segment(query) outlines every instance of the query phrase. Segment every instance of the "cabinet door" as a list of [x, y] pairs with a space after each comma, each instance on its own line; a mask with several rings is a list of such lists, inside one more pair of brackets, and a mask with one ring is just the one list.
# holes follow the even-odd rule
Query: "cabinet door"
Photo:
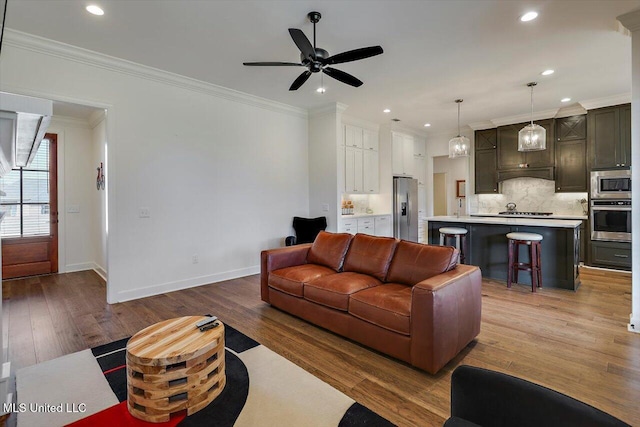
[[392, 133], [392, 171], [393, 175], [404, 175], [403, 159], [403, 155], [404, 139], [402, 135], [396, 133]]
[[570, 140], [559, 142], [556, 149], [556, 192], [584, 192], [588, 191], [587, 165], [586, 156], [586, 141], [584, 140]]
[[346, 220], [342, 220], [341, 222], [342, 226], [341, 228], [341, 232], [344, 232], [352, 234], [356, 234], [357, 232], [357, 220], [353, 219], [350, 219]]
[[363, 150], [363, 186], [364, 192], [370, 194], [379, 193], [379, 155], [377, 151], [369, 150]]
[[379, 143], [378, 136], [378, 132], [373, 131], [368, 129], [362, 129], [363, 141], [363, 149], [367, 150], [371, 150], [378, 151]]
[[361, 128], [355, 126], [349, 125], [345, 125], [345, 146], [350, 147], [363, 148], [363, 133]]
[[362, 150], [354, 147], [345, 147], [345, 193], [362, 193], [363, 187], [363, 161]]
[[620, 108], [620, 154], [618, 159], [621, 167], [631, 167], [631, 105], [626, 105]]
[[414, 143], [414, 148], [413, 152], [414, 156], [425, 157], [426, 157], [426, 145], [424, 140], [415, 140]]
[[414, 166], [413, 173], [414, 171], [413, 177], [418, 180], [418, 185], [425, 185], [426, 177], [426, 167], [425, 158], [421, 156], [414, 155], [413, 160]]
[[620, 136], [620, 110], [617, 108], [604, 108], [602, 109], [592, 110], [588, 112], [589, 135], [589, 144], [591, 152], [591, 162], [592, 168], [607, 168], [618, 167], [620, 163], [618, 156]]
[[413, 176], [414, 172], [413, 168], [414, 166], [414, 158], [413, 154], [414, 150], [414, 141], [413, 137], [405, 135], [403, 139], [403, 164], [404, 174], [409, 176]]
[[475, 151], [475, 194], [492, 194], [497, 193], [496, 159], [496, 152], [495, 148], [490, 150], [480, 150]]
[[587, 135], [586, 128], [586, 115], [577, 115], [575, 116], [565, 117], [556, 120], [556, 136], [557, 141], [585, 140]]
[[375, 235], [385, 237], [392, 237], [391, 216], [388, 215], [386, 216], [375, 217]]
[[375, 219], [372, 217], [368, 218], [359, 218], [357, 221], [357, 229], [358, 233], [368, 234], [371, 235], [375, 235]]
[[481, 130], [475, 132], [475, 139], [474, 143], [475, 151], [482, 150], [495, 150], [497, 143], [497, 128]]
[[524, 153], [518, 151], [518, 132], [527, 124], [517, 124], [502, 126], [497, 128], [497, 165], [498, 169], [515, 169], [519, 168], [519, 165], [526, 163]]
[[[533, 122], [543, 127], [546, 131], [546, 149], [544, 150], [526, 152], [524, 158], [528, 168], [554, 167], [555, 159], [555, 141], [554, 123], [553, 119], [547, 119]], [[516, 135], [516, 151], [517, 149], [517, 133]]]

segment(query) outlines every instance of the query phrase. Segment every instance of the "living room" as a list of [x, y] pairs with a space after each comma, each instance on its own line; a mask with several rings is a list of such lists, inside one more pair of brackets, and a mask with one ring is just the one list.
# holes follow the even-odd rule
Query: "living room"
[[[229, 36], [208, 32], [222, 21], [203, 29], [211, 48], [187, 50], [174, 39], [175, 32], [152, 31], [156, 57], [148, 49], [144, 39], [132, 42], [119, 27], [135, 27], [133, 11], [116, 12], [120, 6], [106, 2], [104, 20], [86, 15], [83, 4], [65, 3], [61, 12], [43, 2], [10, 2], [0, 62], [0, 91], [50, 99], [61, 105], [74, 104], [105, 112], [106, 153], [89, 152], [81, 159], [65, 150], [66, 191], [59, 200], [60, 223], [105, 214], [97, 228], [87, 221], [78, 235], [93, 227], [89, 241], [66, 236], [67, 262], [60, 264], [60, 273], [73, 270], [73, 264], [87, 264], [89, 271], [78, 272], [60, 289], [77, 294], [62, 306], [78, 304], [77, 311], [65, 314], [63, 322], [45, 327], [46, 334], [72, 337], [69, 346], [57, 344], [39, 355], [39, 337], [31, 333], [33, 364], [87, 347], [92, 347], [131, 335], [150, 324], [187, 311], [193, 314], [211, 313], [282, 355], [289, 352], [286, 344], [297, 345], [296, 332], [305, 331], [315, 340], [352, 355], [368, 354], [366, 349], [300, 321], [260, 303], [256, 278], [261, 250], [283, 246], [284, 237], [292, 234], [291, 217], [328, 216], [330, 231], [337, 231], [340, 205], [339, 161], [326, 162], [324, 156], [339, 144], [337, 126], [347, 121], [391, 128], [390, 118], [402, 118], [405, 131], [426, 142], [430, 158], [448, 154], [447, 141], [456, 134], [455, 97], [464, 97], [461, 117], [481, 117], [473, 104], [502, 88], [479, 82], [483, 93], [459, 93], [454, 85], [423, 94], [438, 99], [437, 109], [447, 109], [447, 122], [431, 123], [436, 132], [424, 127], [425, 111], [419, 122], [408, 114], [419, 102], [409, 94], [422, 86], [421, 77], [401, 64], [395, 68], [396, 52], [405, 49], [401, 40], [389, 43], [384, 19], [370, 12], [379, 31], [348, 30], [353, 21], [361, 18], [355, 5], [337, 6], [330, 3], [285, 5], [286, 12], [267, 2], [253, 2], [231, 13], [230, 1], [208, 7], [207, 12], [225, 15], [239, 27], [255, 26], [255, 36], [248, 36], [234, 55], [216, 60], [216, 50]], [[311, 38], [313, 27], [305, 15], [317, 8], [324, 14], [318, 26], [318, 44], [331, 39], [333, 52], [380, 43], [386, 52], [346, 69], [366, 82], [360, 89], [347, 88], [345, 99], [315, 93], [317, 75], [296, 92], [286, 92], [299, 70], [242, 68], [243, 61], [296, 59], [297, 51], [285, 29], [300, 28]], [[421, 398], [436, 401], [430, 411], [415, 402], [403, 404], [400, 397], [394, 410], [382, 410], [387, 393], [376, 378], [375, 387], [383, 388], [365, 398], [380, 412], [397, 424], [432, 418], [437, 424], [448, 411], [448, 382], [430, 381], [430, 390], [420, 389]], [[595, 293], [606, 299], [605, 283], [614, 282], [619, 301], [595, 311], [615, 313], [606, 321], [616, 324], [615, 340], [628, 342], [627, 352], [637, 352], [637, 336], [625, 332], [632, 306], [630, 277], [613, 272], [603, 277], [593, 276]], [[540, 101], [556, 95], [542, 91], [549, 81], [538, 75], [546, 63], [532, 72], [515, 75], [503, 85], [509, 86], [511, 115], [528, 114], [530, 106], [526, 82], [539, 78]], [[24, 28], [26, 17], [43, 20], [58, 13], [68, 17], [89, 42], [85, 46], [66, 39], [60, 22], [49, 35]], [[361, 371], [342, 382], [330, 381], [329, 362], [314, 359], [312, 348], [298, 364], [345, 392], [356, 383], [365, 390]], [[631, 38], [614, 29], [615, 17], [639, 6], [638, 2], [616, 2], [607, 13], [608, 37], [626, 42], [629, 67]], [[365, 370], [381, 367], [404, 372], [399, 381], [409, 381], [413, 371], [373, 352]], [[12, 281], [9, 312], [42, 302], [43, 293], [24, 297]], [[499, 341], [496, 324], [510, 321], [499, 316], [500, 306], [485, 303], [484, 312], [496, 315], [486, 320], [487, 340]], [[585, 297], [590, 288], [584, 284], [577, 295], [545, 295], [547, 305], [569, 306]], [[638, 365], [619, 362], [607, 366], [614, 371], [620, 366], [631, 393], [638, 388]], [[105, 206], [95, 199], [95, 167], [103, 160], [106, 172]], [[215, 66], [217, 62], [237, 64], [234, 73], [251, 83], [239, 90]], [[388, 114], [367, 98], [374, 87], [397, 99]], [[395, 91], [393, 85], [380, 80], [396, 68], [404, 69], [397, 79], [415, 78], [412, 88]], [[609, 93], [592, 92], [574, 96], [576, 101], [618, 95], [631, 91], [629, 69], [623, 71], [625, 88]], [[394, 25], [430, 11], [415, 4], [404, 4], [406, 11], [393, 10]], [[166, 2], [167, 12], [185, 26], [199, 15], [197, 8], [178, 13], [179, 6]], [[595, 381], [572, 393], [602, 409], [602, 396], [594, 396]], [[431, 3], [453, 33], [452, 21], [469, 3], [449, 10], [445, 6]], [[556, 389], [563, 382], [549, 379], [528, 360], [529, 380], [539, 379]], [[485, 362], [489, 368], [519, 363], [513, 340], [508, 345], [514, 356]], [[128, 47], [128, 52], [100, 50], [98, 40], [106, 31], [113, 39], [113, 46]], [[526, 52], [512, 52], [495, 65], [477, 68], [479, 73], [503, 67]], [[604, 408], [633, 425], [639, 413], [623, 418], [628, 406]], [[277, 99], [249, 89], [261, 85], [284, 94]], [[94, 249], [85, 259], [84, 245], [100, 246], [102, 235], [106, 237], [104, 256]], [[540, 327], [561, 329], [574, 320], [568, 316]], [[103, 267], [106, 285], [91, 276], [92, 263]], [[82, 180], [93, 186], [84, 198], [72, 188]], [[173, 69], [162, 66], [163, 47], [172, 51]], [[268, 329], [275, 321], [287, 337], [280, 342]], [[69, 122], [57, 121], [66, 142], [72, 139]], [[504, 302], [530, 297], [524, 291], [496, 298]], [[468, 352], [479, 361], [487, 343], [480, 342]], [[21, 337], [9, 334], [10, 352], [19, 352]], [[196, 75], [179, 65], [200, 57]], [[488, 16], [504, 4], [492, 2], [478, 9]], [[488, 283], [488, 295], [499, 296], [504, 284]], [[467, 57], [446, 66], [469, 67], [477, 58]], [[462, 133], [473, 139], [473, 130], [464, 124], [481, 120], [464, 119]], [[447, 68], [433, 57], [434, 73], [446, 74]], [[589, 324], [604, 335], [610, 333], [591, 316]], [[314, 108], [301, 107], [296, 99], [313, 98]], [[80, 318], [88, 322], [81, 332], [69, 325]], [[83, 128], [91, 134], [98, 122], [87, 120]], [[394, 8], [388, 3], [373, 9], [379, 14]], [[533, 314], [522, 313], [522, 323], [534, 322]], [[185, 290], [179, 301], [165, 293]], [[126, 325], [116, 317], [129, 312]], [[517, 312], [532, 303], [519, 301]], [[86, 284], [86, 289], [73, 288], [74, 282]], [[543, 59], [550, 46], [538, 50]], [[343, 356], [327, 356], [333, 364]], [[343, 369], [359, 369], [355, 361]], [[608, 364], [593, 358], [587, 364]], [[83, 171], [81, 176], [72, 174], [76, 166]], [[79, 206], [81, 212], [69, 212], [71, 206]], [[380, 66], [374, 61], [390, 56]], [[402, 96], [413, 101], [402, 106]], [[472, 182], [473, 170], [469, 168], [468, 183]], [[536, 102], [536, 110], [549, 110]], [[513, 26], [521, 25], [515, 13]], [[331, 82], [334, 91], [342, 83]], [[217, 287], [199, 286], [221, 282]], [[355, 101], [361, 91], [365, 99]], [[64, 324], [74, 332], [68, 336]], [[499, 116], [486, 114], [484, 120]], [[348, 393], [357, 398], [357, 389]]]

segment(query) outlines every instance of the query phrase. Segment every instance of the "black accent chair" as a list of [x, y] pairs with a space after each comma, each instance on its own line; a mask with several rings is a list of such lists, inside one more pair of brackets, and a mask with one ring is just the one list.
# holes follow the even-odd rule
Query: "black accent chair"
[[312, 218], [293, 217], [293, 226], [296, 236], [288, 236], [285, 240], [285, 245], [289, 246], [306, 243], [312, 243], [320, 231], [326, 230], [327, 226], [327, 219], [324, 217]]
[[451, 417], [445, 422], [444, 427], [503, 426], [534, 427], [562, 427], [629, 426], [629, 425], [602, 411], [568, 396], [528, 381], [505, 374], [481, 368], [462, 365], [454, 370], [451, 381]]

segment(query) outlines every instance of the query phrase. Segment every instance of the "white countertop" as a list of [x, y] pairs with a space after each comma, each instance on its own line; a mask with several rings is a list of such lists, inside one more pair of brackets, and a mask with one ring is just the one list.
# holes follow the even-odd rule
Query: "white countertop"
[[558, 228], [575, 228], [581, 225], [582, 221], [580, 220], [558, 219], [544, 219], [527, 217], [525, 218], [516, 218], [501, 216], [490, 217], [468, 216], [462, 216], [458, 217], [454, 216], [435, 216], [426, 218], [427, 221], [440, 221], [447, 222], [470, 223], [492, 224], [501, 225], [540, 226]]
[[586, 220], [589, 218], [585, 215], [573, 215], [557, 214], [541, 216], [521, 215], [502, 215], [495, 213], [471, 213], [470, 216], [492, 217], [509, 218], [525, 218], [548, 219], [575, 219]]
[[358, 214], [345, 215], [341, 215], [342, 220], [343, 219], [360, 218], [369, 217], [373, 217], [391, 215], [391, 213], [374, 213], [370, 214], [364, 213], [356, 213]]

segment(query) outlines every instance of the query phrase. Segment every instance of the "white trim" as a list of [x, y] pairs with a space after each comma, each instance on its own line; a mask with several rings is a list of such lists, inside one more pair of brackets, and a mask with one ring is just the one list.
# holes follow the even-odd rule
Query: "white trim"
[[[525, 122], [531, 121], [532, 117], [531, 113], [527, 113], [523, 114], [493, 119], [490, 120], [497, 126], [500, 126]], [[549, 110], [541, 111], [533, 113], [533, 121], [540, 120], [551, 118], [556, 116], [558, 109], [551, 109]]]
[[559, 109], [555, 117], [556, 118], [561, 118], [579, 115], [587, 114], [587, 111], [581, 104], [577, 103], [570, 106], [563, 108]]
[[91, 128], [92, 129], [99, 125], [102, 122], [106, 119], [106, 110], [104, 109], [99, 109], [90, 114], [90, 116], [88, 122]]
[[348, 105], [337, 102], [309, 110], [308, 117], [318, 117], [335, 114], [340, 114], [344, 112], [348, 107]]
[[355, 126], [374, 131], [379, 131], [380, 125], [376, 123], [362, 119], [342, 114], [342, 124], [346, 124]]
[[619, 94], [601, 98], [597, 98], [589, 100], [580, 101], [580, 104], [587, 110], [604, 107], [622, 104], [631, 103], [631, 93], [622, 93], [624, 94]]
[[50, 127], [51, 129], [55, 126], [66, 127], [71, 127], [85, 129], [90, 130], [91, 128], [90, 124], [86, 121], [78, 118], [66, 116], [58, 116], [54, 115], [51, 120]]
[[242, 103], [281, 113], [285, 113], [298, 117], [307, 118], [309, 112], [305, 109], [270, 100], [184, 76], [96, 52], [15, 30], [6, 28], [4, 44], [46, 55], [73, 61], [88, 65], [161, 83]]
[[617, 17], [617, 20], [627, 29], [632, 32], [640, 31], [640, 7], [629, 12], [624, 14]]
[[214, 283], [246, 276], [257, 274], [260, 272], [260, 265], [250, 267], [204, 276], [164, 283], [136, 289], [117, 292], [114, 295], [114, 301], [108, 303], [118, 303], [127, 301], [161, 294]]
[[468, 125], [471, 129], [475, 131], [478, 130], [490, 129], [496, 127], [496, 126], [492, 121], [488, 120], [486, 121], [470, 123]]
[[64, 272], [69, 273], [83, 271], [89, 270], [93, 270], [96, 265], [94, 262], [83, 262], [85, 263], [81, 263], [69, 264], [65, 266], [66, 271]]
[[632, 313], [630, 316], [630, 323], [626, 326], [628, 326], [628, 331], [636, 333], [640, 333], [640, 317], [635, 317]]

